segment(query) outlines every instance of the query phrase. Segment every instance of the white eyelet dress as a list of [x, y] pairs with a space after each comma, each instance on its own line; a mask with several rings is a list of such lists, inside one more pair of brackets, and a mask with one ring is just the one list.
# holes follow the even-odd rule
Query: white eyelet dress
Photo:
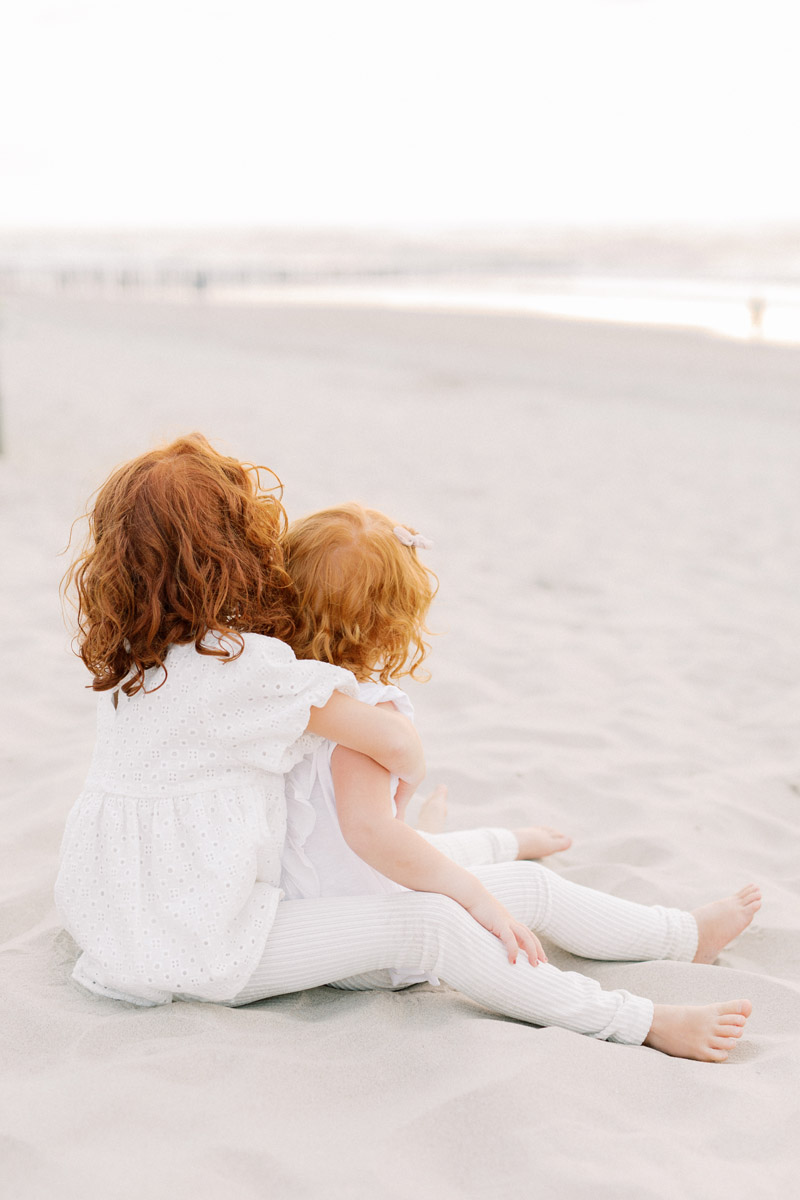
[[[306, 732], [311, 706], [323, 707], [335, 689], [356, 697], [357, 686], [351, 673], [317, 661], [298, 661], [285, 643], [257, 634], [245, 634], [243, 654], [229, 661], [198, 653], [193, 645], [173, 646], [166, 655], [167, 679], [158, 690], [119, 696], [116, 709], [110, 692], [99, 695], [97, 745], [87, 782], [66, 823], [55, 900], [65, 926], [82, 950], [72, 978], [93, 992], [147, 1006], [177, 998], [223, 1001], [237, 995], [261, 959], [281, 895], [280, 876], [286, 830], [285, 773], [322, 741]], [[147, 672], [146, 687], [152, 690], [164, 675], [160, 669]], [[209, 634], [206, 645], [224, 644], [223, 635]]]

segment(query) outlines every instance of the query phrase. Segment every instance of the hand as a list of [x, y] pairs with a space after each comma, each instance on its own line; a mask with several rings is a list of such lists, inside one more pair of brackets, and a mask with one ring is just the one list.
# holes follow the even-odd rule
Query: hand
[[536, 967], [541, 962], [547, 962], [547, 958], [537, 937], [522, 923], [514, 919], [499, 901], [483, 888], [483, 893], [476, 901], [464, 906], [474, 919], [502, 942], [508, 953], [509, 963], [516, 963], [519, 948], [524, 951], [531, 966]]
[[323, 707], [311, 706], [307, 730], [372, 759], [391, 774], [396, 774], [416, 788], [425, 776], [425, 760], [421, 742], [412, 722], [389, 705], [390, 712], [383, 711], [386, 705], [371, 706], [335, 691]]
[[392, 701], [378, 702], [376, 707], [390, 713], [403, 732], [403, 740], [405, 744], [404, 768], [396, 768], [390, 773], [399, 775], [400, 782], [395, 794], [395, 803], [398, 817], [402, 820], [409, 801], [425, 776], [426, 770], [423, 748], [418, 732], [412, 721], [407, 717], [399, 713]]
[[405, 821], [405, 814], [410, 800], [415, 792], [416, 788], [404, 780], [400, 780], [396, 789], [394, 797], [396, 812], [396, 818], [402, 821]]
[[400, 787], [408, 789], [406, 795], [406, 802], [414, 793], [426, 776], [426, 766], [423, 748], [414, 729], [409, 722], [409, 733], [414, 736], [407, 739], [403, 769], [396, 768], [391, 772], [398, 775], [400, 779]]

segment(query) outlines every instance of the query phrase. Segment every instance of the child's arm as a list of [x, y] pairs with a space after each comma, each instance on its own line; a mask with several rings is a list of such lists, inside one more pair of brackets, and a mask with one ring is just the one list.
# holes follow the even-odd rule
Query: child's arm
[[511, 963], [516, 961], [518, 948], [523, 949], [532, 965], [547, 959], [537, 938], [523, 925], [515, 920], [475, 877], [443, 855], [408, 826], [394, 817], [388, 772], [371, 759], [340, 745], [332, 752], [331, 767], [341, 830], [351, 849], [374, 868], [389, 878], [413, 890], [435, 892], [449, 896], [458, 902], [483, 926], [504, 943]]
[[395, 710], [393, 705], [373, 706], [351, 698], [335, 690], [323, 708], [311, 707], [308, 730], [353, 751], [358, 751], [404, 781], [406, 794], [411, 795], [425, 776], [425, 760], [421, 742], [412, 722]]

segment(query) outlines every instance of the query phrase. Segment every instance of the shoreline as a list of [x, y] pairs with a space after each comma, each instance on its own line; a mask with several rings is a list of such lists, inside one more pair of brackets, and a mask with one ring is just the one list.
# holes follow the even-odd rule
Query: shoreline
[[111, 303], [169, 304], [182, 306], [203, 305], [243, 308], [336, 308], [482, 315], [525, 316], [637, 328], [702, 332], [736, 342], [790, 346], [800, 345], [800, 289], [748, 288], [740, 284], [710, 283], [694, 280], [612, 280], [587, 278], [579, 281], [564, 279], [541, 280], [546, 289], [516, 286], [512, 280], [468, 286], [455, 282], [431, 286], [417, 280], [401, 284], [339, 283], [228, 284], [208, 280], [194, 286], [156, 285], [149, 282], [90, 284], [73, 283], [60, 286], [0, 288], [0, 301], [7, 304], [17, 297], [43, 296]]

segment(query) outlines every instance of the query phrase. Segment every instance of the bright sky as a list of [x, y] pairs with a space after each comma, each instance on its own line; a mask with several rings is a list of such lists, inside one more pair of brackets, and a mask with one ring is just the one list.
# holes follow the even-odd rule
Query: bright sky
[[798, 82], [795, 0], [401, 0], [4, 0], [0, 28], [0, 226], [264, 224], [474, 224], [479, 223], [708, 221], [720, 223], [800, 218], [800, 172], [797, 167]]

